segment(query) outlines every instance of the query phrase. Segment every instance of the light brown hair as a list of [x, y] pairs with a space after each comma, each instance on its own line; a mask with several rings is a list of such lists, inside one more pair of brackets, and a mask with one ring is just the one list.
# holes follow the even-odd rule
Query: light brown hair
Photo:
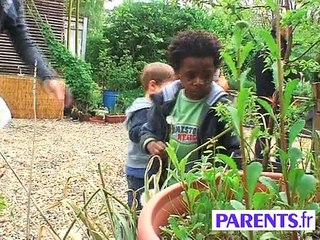
[[172, 80], [175, 73], [174, 72], [173, 68], [169, 65], [164, 63], [159, 62], [156, 62], [148, 64], [144, 67], [142, 74], [141, 75], [141, 82], [145, 90], [148, 90], [148, 86], [150, 81], [152, 80], [156, 81], [157, 85], [161, 85], [167, 81]]

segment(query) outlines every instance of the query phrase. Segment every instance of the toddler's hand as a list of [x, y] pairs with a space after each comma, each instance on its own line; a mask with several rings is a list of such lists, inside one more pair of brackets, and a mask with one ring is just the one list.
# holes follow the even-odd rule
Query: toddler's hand
[[165, 154], [165, 150], [166, 146], [164, 142], [160, 141], [152, 141], [148, 143], [146, 147], [148, 151], [151, 155], [160, 155], [158, 156], [163, 157]]

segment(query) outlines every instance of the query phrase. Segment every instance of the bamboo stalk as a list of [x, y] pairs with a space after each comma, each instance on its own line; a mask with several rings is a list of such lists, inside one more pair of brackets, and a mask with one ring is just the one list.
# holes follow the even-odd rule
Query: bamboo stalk
[[67, 49], [70, 50], [70, 44], [71, 32], [72, 16], [72, 8], [73, 0], [69, 0], [68, 9], [68, 18], [67, 33]]
[[[280, 148], [283, 152], [287, 152], [287, 144], [285, 136], [286, 131], [285, 128], [285, 118], [284, 99], [284, 95], [283, 91], [284, 87], [283, 68], [281, 60], [281, 47], [280, 26], [280, 4], [281, 3], [277, 2], [276, 7], [276, 35], [278, 50], [279, 48], [277, 59], [278, 78], [279, 88], [278, 90], [279, 94], [280, 116]], [[292, 202], [288, 180], [288, 173], [286, 163], [282, 171], [285, 184], [285, 190], [287, 198], [288, 204], [289, 206], [292, 205]], [[291, 237], [292, 240], [296, 240], [298, 237], [296, 232], [292, 232]]]
[[37, 74], [37, 61], [35, 61], [34, 70], [33, 89], [33, 105], [34, 121], [33, 128], [32, 147], [32, 157], [30, 162], [29, 177], [29, 187], [28, 192], [27, 211], [27, 215], [26, 234], [26, 240], [30, 239], [30, 220], [31, 202], [31, 195], [33, 184], [32, 186], [33, 174], [33, 168], [35, 157], [35, 150], [36, 146], [35, 144], [36, 134], [37, 114], [36, 106], [37, 104], [37, 78], [36, 80]]
[[80, 0], [76, 0], [76, 18], [75, 29], [76, 27], [75, 32], [75, 55], [78, 56], [79, 56], [79, 43], [78, 45], [79, 39], [79, 26], [80, 10]]

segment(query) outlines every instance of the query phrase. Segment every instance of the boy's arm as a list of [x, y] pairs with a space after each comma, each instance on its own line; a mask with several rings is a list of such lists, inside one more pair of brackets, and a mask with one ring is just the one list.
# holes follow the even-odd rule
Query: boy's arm
[[144, 151], [149, 152], [147, 149], [147, 146], [150, 142], [155, 141], [163, 141], [164, 139], [166, 129], [162, 126], [163, 124], [161, 120], [160, 111], [158, 106], [154, 105], [150, 108], [150, 109], [147, 115], [147, 121], [142, 127], [140, 133], [140, 141], [141, 147]]
[[129, 135], [129, 139], [134, 142], [137, 143], [141, 142], [140, 141], [140, 132], [142, 128], [143, 124], [145, 124], [147, 121], [147, 115], [148, 109], [146, 108], [135, 112], [131, 118], [130, 120]]

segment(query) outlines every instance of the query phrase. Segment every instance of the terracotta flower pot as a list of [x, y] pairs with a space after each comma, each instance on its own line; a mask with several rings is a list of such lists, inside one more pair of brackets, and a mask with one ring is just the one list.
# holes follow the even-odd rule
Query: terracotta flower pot
[[126, 115], [106, 115], [105, 117], [105, 121], [108, 123], [123, 123], [125, 121], [126, 117]]
[[[150, 199], [146, 206], [142, 210], [138, 222], [138, 240], [155, 240], [160, 239], [160, 235], [161, 231], [159, 227], [168, 225], [168, 218], [173, 214], [177, 214], [181, 215], [187, 211], [187, 207], [185, 203], [182, 199], [181, 192], [183, 191], [183, 187], [181, 183], [177, 183], [160, 192], [156, 195]], [[262, 175], [273, 179], [280, 182], [282, 178], [282, 173], [263, 172]], [[268, 188], [259, 182], [256, 187], [256, 192], [260, 191], [264, 191]], [[204, 185], [199, 182], [195, 182], [195, 186], [200, 190]], [[232, 195], [229, 196], [232, 198]], [[239, 174], [242, 175], [242, 173]]]
[[84, 115], [83, 120], [84, 121], [88, 122], [89, 120], [90, 122], [90, 117], [92, 116], [89, 115]]
[[91, 117], [89, 121], [93, 123], [101, 124], [105, 124], [105, 120], [100, 118], [96, 116], [92, 116], [94, 117]]

